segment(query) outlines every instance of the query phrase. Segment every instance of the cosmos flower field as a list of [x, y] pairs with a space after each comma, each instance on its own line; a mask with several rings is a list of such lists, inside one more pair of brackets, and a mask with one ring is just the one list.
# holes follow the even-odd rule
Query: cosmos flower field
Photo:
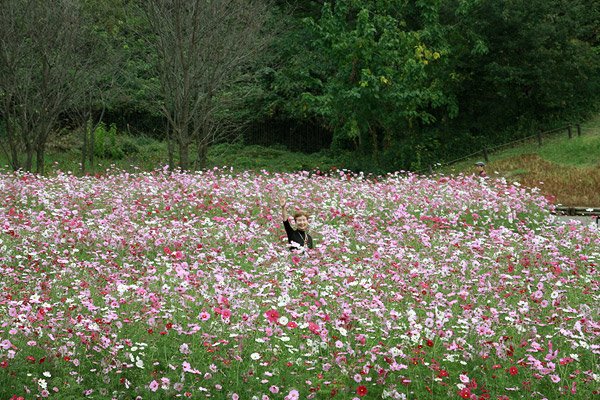
[[[0, 398], [115, 399], [196, 398], [235, 399], [460, 399], [516, 399], [597, 398], [600, 387], [600, 311], [599, 233], [595, 225], [558, 222], [542, 193], [496, 180], [483, 181], [466, 176], [430, 178], [401, 173], [375, 178], [337, 170], [327, 174], [214, 171], [192, 173], [106, 171], [102, 176], [79, 177], [59, 171], [46, 178], [24, 173], [0, 172]], [[276, 196], [286, 192], [291, 213], [300, 208], [311, 213], [310, 225], [316, 248], [305, 252], [289, 251]]]

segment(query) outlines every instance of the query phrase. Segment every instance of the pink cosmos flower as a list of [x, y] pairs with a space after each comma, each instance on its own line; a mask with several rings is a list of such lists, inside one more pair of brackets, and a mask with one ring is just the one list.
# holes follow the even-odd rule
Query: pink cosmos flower
[[232, 313], [231, 312], [229, 309], [224, 309], [221, 314], [223, 319], [229, 319]]
[[559, 375], [555, 374], [551, 374], [550, 376], [550, 380], [551, 379], [553, 383], [557, 383], [561, 380]]
[[275, 394], [279, 392], [279, 387], [278, 387], [274, 385], [273, 385], [268, 389], [274, 394]]
[[298, 400], [299, 398], [299, 393], [296, 389], [292, 389], [289, 393], [285, 398], [287, 400]]
[[191, 349], [190, 351], [188, 343], [183, 343], [180, 347], [179, 349], [180, 353], [185, 354], [189, 354], [191, 353]]
[[153, 380], [150, 384], [148, 388], [154, 392], [159, 388], [159, 383], [155, 380]]
[[208, 321], [206, 320], [210, 319], [210, 314], [209, 314], [205, 311], [204, 311], [199, 314], [199, 319], [201, 319], [203, 321]]
[[168, 389], [170, 385], [170, 379], [166, 377], [162, 377], [161, 380], [161, 387], [164, 389]]

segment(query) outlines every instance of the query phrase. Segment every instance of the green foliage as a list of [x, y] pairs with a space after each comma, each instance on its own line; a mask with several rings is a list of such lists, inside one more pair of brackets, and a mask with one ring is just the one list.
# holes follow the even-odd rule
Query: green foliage
[[95, 129], [93, 133], [93, 137], [94, 143], [93, 141], [94, 156], [102, 158], [105, 154], [105, 140], [106, 132], [105, 125], [102, 121]]
[[94, 142], [93, 147], [95, 156], [101, 158], [109, 158], [113, 160], [118, 160], [122, 159], [125, 153], [123, 149], [119, 145], [117, 141], [117, 129], [116, 124], [112, 123], [107, 131], [106, 124], [101, 122], [94, 131]]
[[437, 9], [440, 1], [422, 1], [412, 11], [422, 22], [417, 25], [408, 20], [406, 4], [400, 1], [358, 1], [343, 0], [335, 2], [335, 8], [324, 4], [320, 19], [304, 18], [305, 35], [297, 38], [304, 39], [309, 35], [312, 44], [307, 53], [299, 53], [290, 66], [279, 74], [276, 88], [292, 99], [295, 114], [301, 117], [316, 116], [334, 130], [334, 150], [341, 150], [348, 142], [364, 156], [365, 151], [373, 154], [376, 164], [380, 165], [379, 152], [382, 141], [386, 150], [392, 141], [403, 140], [420, 124], [430, 124], [436, 120], [430, 109], [447, 108], [449, 115], [457, 108], [453, 98], [430, 70], [444, 67], [448, 49], [443, 30], [438, 26]]
[[[523, 135], [529, 135], [538, 128], [543, 128], [556, 121], [590, 113], [598, 99], [599, 69], [598, 57], [593, 55], [593, 44], [584, 40], [589, 33], [589, 26], [582, 26], [585, 1], [537, 0], [518, 2], [507, 0], [480, 0], [473, 3], [469, 13], [457, 15], [449, 8], [443, 13], [445, 24], [455, 24], [461, 27], [454, 39], [455, 56], [453, 66], [456, 79], [453, 89], [457, 96], [460, 107], [460, 117], [449, 124], [451, 131], [469, 130], [472, 136], [488, 143], [502, 143]], [[488, 51], [472, 51], [480, 41]]]
[[233, 167], [236, 171], [245, 170], [262, 170], [282, 172], [290, 172], [304, 170], [314, 170], [327, 171], [334, 167], [339, 167], [339, 160], [334, 159], [331, 154], [327, 151], [311, 154], [295, 153], [288, 150], [283, 146], [272, 146], [268, 147], [255, 145], [245, 146], [241, 143], [231, 144], [223, 143], [209, 147], [208, 158], [208, 165], [214, 167]]

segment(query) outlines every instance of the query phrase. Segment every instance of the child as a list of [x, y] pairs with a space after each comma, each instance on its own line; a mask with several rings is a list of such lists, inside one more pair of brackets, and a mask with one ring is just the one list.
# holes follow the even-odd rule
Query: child
[[479, 178], [487, 178], [487, 174], [485, 171], [485, 163], [481, 162], [477, 162], [474, 164], [476, 167]]
[[282, 213], [284, 222], [284, 226], [287, 234], [289, 244], [293, 245], [292, 249], [295, 247], [306, 247], [312, 250], [313, 246], [312, 237], [307, 233], [309, 216], [305, 211], [299, 211], [295, 213], [294, 218], [297, 228], [296, 230], [292, 229], [287, 212], [287, 200], [283, 194], [279, 194], [279, 202], [282, 208]]

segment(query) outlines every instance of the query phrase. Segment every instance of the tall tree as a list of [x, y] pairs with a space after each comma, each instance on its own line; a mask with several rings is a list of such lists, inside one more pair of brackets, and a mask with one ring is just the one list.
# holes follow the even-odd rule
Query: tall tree
[[308, 28], [306, 34], [310, 39], [309, 52], [300, 52], [286, 69], [282, 70], [276, 83], [277, 89], [290, 99], [295, 108], [302, 113], [319, 117], [334, 131], [334, 142], [354, 142], [359, 151], [369, 150], [378, 163], [380, 147], [388, 150], [392, 142], [403, 139], [420, 125], [435, 122], [431, 109], [443, 107], [451, 111], [455, 109], [454, 99], [432, 70], [444, 67], [449, 50], [443, 29], [439, 26], [437, 12], [440, 1], [434, 0], [422, 0], [415, 5], [403, 0], [364, 1], [336, 0], [335, 3], [324, 3], [320, 18], [306, 18], [304, 22]]
[[179, 166], [185, 170], [190, 169], [189, 149], [192, 144], [197, 145], [198, 157], [195, 164], [200, 168], [205, 167], [207, 149], [209, 145], [230, 135], [238, 130], [240, 125], [226, 116], [227, 112], [242, 100], [244, 92], [236, 89], [244, 82], [250, 81], [253, 74], [253, 65], [259, 58], [270, 36], [263, 31], [269, 18], [270, 1], [255, 0], [150, 0], [143, 2], [144, 14], [152, 32], [148, 45], [155, 53], [158, 59], [160, 89], [163, 99], [161, 108], [170, 125], [170, 132], [176, 141], [179, 155]]
[[[454, 90], [459, 100], [460, 118], [454, 121], [454, 128], [459, 130], [463, 127], [471, 132], [474, 138], [500, 143], [524, 134], [531, 134], [534, 128], [547, 121], [562, 119], [590, 108], [598, 88], [598, 56], [594, 54], [593, 45], [597, 25], [589, 16], [598, 13], [598, 5], [594, 9], [589, 7], [593, 1], [581, 0], [533, 0], [523, 1], [501, 0], [479, 0], [472, 5], [471, 12], [465, 15], [454, 14], [452, 6], [448, 8], [446, 23], [459, 25], [462, 37], [456, 39], [454, 46], [456, 54], [454, 68], [456, 78]], [[488, 51], [473, 53], [470, 49], [477, 45], [474, 40], [479, 41]], [[456, 0], [446, 0], [446, 4], [459, 2]]]
[[65, 111], [70, 99], [83, 87], [84, 72], [89, 63], [86, 57], [89, 44], [86, 40], [86, 21], [85, 16], [76, 0], [2, 0], [0, 12], [0, 104], [5, 134], [0, 143], [13, 169], [32, 170], [35, 155], [37, 173], [43, 173], [46, 143], [61, 113]]

